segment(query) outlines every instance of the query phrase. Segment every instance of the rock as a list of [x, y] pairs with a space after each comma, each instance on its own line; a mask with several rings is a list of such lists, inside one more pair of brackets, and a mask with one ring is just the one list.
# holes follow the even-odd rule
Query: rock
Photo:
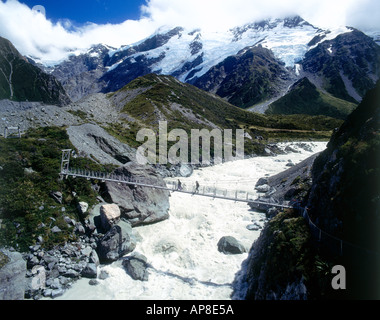
[[81, 254], [87, 257], [91, 257], [90, 256], [92, 253], [93, 249], [90, 247], [85, 247], [81, 250]]
[[[125, 164], [136, 158], [136, 151], [128, 145], [122, 143], [117, 139], [111, 135], [106, 130], [95, 124], [87, 123], [79, 126], [72, 126], [66, 129], [72, 143], [81, 155], [91, 158], [92, 157], [96, 158], [101, 164], [113, 164], [117, 166], [120, 166]], [[102, 103], [102, 112], [104, 115], [104, 103]]]
[[94, 286], [99, 285], [99, 283], [96, 279], [92, 279], [89, 281], [89, 285]]
[[138, 253], [134, 253], [133, 255], [127, 258], [123, 261], [123, 266], [128, 274], [135, 280], [146, 281], [148, 281], [149, 275], [148, 271], [147, 270], [148, 266], [146, 257]]
[[227, 237], [222, 237], [218, 243], [218, 250], [223, 253], [226, 254], [241, 254], [246, 252], [247, 251], [245, 247], [234, 238], [229, 236]]
[[264, 185], [257, 186], [255, 189], [258, 191], [256, 192], [262, 193], [266, 193], [270, 191], [271, 189], [271, 188], [268, 184], [264, 184]]
[[257, 224], [251, 224], [247, 226], [247, 229], [251, 231], [258, 231], [263, 228], [259, 225]]
[[272, 219], [274, 217], [280, 212], [279, 208], [273, 207], [271, 209], [270, 207], [267, 211], [266, 216], [268, 219]]
[[46, 297], [51, 297], [52, 293], [53, 290], [51, 289], [45, 289], [43, 292], [43, 296]]
[[62, 193], [57, 191], [54, 191], [50, 193], [50, 197], [52, 197], [57, 203], [62, 204], [63, 199], [63, 195]]
[[136, 242], [132, 234], [132, 228], [126, 223], [121, 225], [123, 226], [117, 225], [113, 226], [107, 234], [103, 237], [98, 245], [97, 251], [100, 261], [108, 262], [112, 262], [116, 261], [123, 256], [133, 251], [136, 246]]
[[98, 269], [96, 264], [92, 263], [88, 263], [87, 265], [82, 272], [81, 275], [86, 278], [95, 279], [97, 278], [97, 273]]
[[36, 290], [44, 289], [46, 285], [46, 271], [44, 267], [40, 265], [38, 266], [34, 266], [32, 270], [32, 274], [34, 275], [31, 282], [31, 286], [32, 290]]
[[52, 290], [51, 294], [51, 298], [53, 298], [53, 299], [63, 295], [65, 291], [61, 288], [61, 289]]
[[260, 178], [256, 184], [255, 188], [256, 187], [258, 187], [264, 185], [268, 185], [269, 183], [268, 179], [266, 178]]
[[88, 203], [84, 202], [79, 202], [79, 203], [77, 207], [77, 208], [79, 212], [82, 216], [85, 215], [89, 207]]
[[83, 235], [87, 232], [86, 231], [82, 224], [78, 222], [75, 226], [74, 231], [75, 232], [79, 234]]
[[97, 252], [94, 250], [92, 250], [89, 260], [89, 262], [95, 264], [97, 266], [101, 265], [100, 264], [99, 258]]
[[61, 276], [60, 278], [59, 276], [59, 281], [61, 285], [65, 287], [69, 285], [72, 281], [73, 280], [66, 277]]
[[39, 264], [39, 260], [37, 256], [33, 255], [29, 255], [27, 261], [27, 267], [28, 269], [32, 269], [35, 266]]
[[32, 168], [26, 168], [25, 167], [24, 172], [26, 175], [30, 175], [36, 173]]
[[65, 216], [64, 219], [65, 222], [69, 225], [75, 226], [76, 223], [74, 219], [69, 218], [71, 217]]
[[313, 152], [313, 149], [312, 145], [305, 143], [296, 143], [295, 145], [299, 148], [300, 148], [308, 152]]
[[48, 269], [52, 270], [54, 266], [58, 263], [59, 259], [49, 254], [45, 254], [43, 258], [44, 262], [48, 267]]
[[290, 153], [299, 153], [301, 152], [296, 150], [290, 146], [286, 146], [285, 151], [285, 152]]
[[60, 278], [56, 278], [54, 279], [50, 279], [46, 281], [46, 286], [47, 286], [52, 289], [54, 290], [61, 289], [62, 287], [62, 285], [59, 279]]
[[180, 167], [179, 171], [180, 175], [180, 176], [185, 177], [189, 177], [191, 176], [193, 172], [193, 168], [191, 166], [183, 164], [181, 164]]
[[72, 269], [68, 269], [70, 270], [67, 270], [64, 274], [65, 277], [72, 278], [78, 278], [80, 274], [76, 271]]
[[101, 270], [99, 277], [100, 280], [104, 280], [108, 278], [109, 278], [109, 273], [106, 271], [105, 270]]
[[32, 251], [30, 252], [37, 252], [41, 247], [41, 245], [37, 245], [33, 246], [31, 246], [28, 248]]
[[59, 233], [63, 231], [59, 228], [60, 227], [55, 226], [51, 229], [52, 234], [53, 233]]
[[105, 231], [109, 231], [113, 225], [115, 225], [120, 221], [121, 213], [119, 206], [115, 204], [107, 204], [101, 206], [100, 211], [101, 225], [102, 227]]
[[[102, 197], [109, 203], [117, 204], [120, 208], [122, 215], [134, 226], [138, 226], [156, 223], [165, 220], [169, 218], [169, 192], [165, 190], [146, 188], [131, 185], [119, 184], [110, 182], [106, 182], [102, 191]], [[165, 187], [166, 185], [162, 177], [152, 168], [147, 166], [143, 166], [133, 163], [129, 163], [124, 166], [116, 170], [114, 174], [124, 177], [134, 179], [140, 179], [145, 183], [153, 185]]]
[[255, 200], [260, 202], [261, 203], [255, 202], [251, 202], [248, 204], [251, 208], [253, 210], [266, 213], [268, 209], [270, 209], [275, 202], [271, 203], [272, 199], [268, 199], [261, 197]]
[[26, 274], [27, 268], [26, 263], [23, 259], [21, 254], [17, 252], [13, 252], [6, 250], [0, 250], [0, 300], [24, 300], [25, 293], [26, 287]]

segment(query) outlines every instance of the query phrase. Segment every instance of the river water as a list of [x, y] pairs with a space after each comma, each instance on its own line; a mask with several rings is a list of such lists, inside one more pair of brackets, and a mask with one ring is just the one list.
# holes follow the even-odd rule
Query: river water
[[[125, 272], [120, 261], [100, 268], [109, 274], [108, 278], [99, 282], [98, 286], [91, 286], [88, 279], [82, 279], [77, 282], [62, 296], [57, 299], [64, 300], [229, 300], [233, 290], [232, 283], [244, 260], [248, 257], [248, 253], [237, 255], [226, 255], [218, 251], [217, 244], [222, 236], [232, 236], [244, 245], [248, 252], [254, 241], [259, 237], [261, 231], [248, 231], [247, 226], [255, 223], [263, 227], [266, 222], [265, 214], [252, 211], [246, 203], [236, 203], [232, 201], [207, 198], [173, 192], [170, 198], [170, 218], [163, 222], [153, 225], [136, 228], [140, 240], [135, 251], [146, 256], [150, 265], [149, 272], [149, 282], [135, 281]], [[286, 164], [291, 160], [295, 165], [327, 147], [325, 142], [306, 142], [313, 150], [307, 151], [290, 142], [290, 146], [300, 152], [272, 157], [259, 157], [227, 163], [194, 171], [190, 178], [181, 178], [182, 184], [192, 184], [198, 180], [202, 186], [214, 186], [218, 189], [240, 190], [255, 193], [254, 186], [261, 177], [274, 175], [287, 169]], [[280, 148], [285, 148], [288, 144], [281, 144]]]

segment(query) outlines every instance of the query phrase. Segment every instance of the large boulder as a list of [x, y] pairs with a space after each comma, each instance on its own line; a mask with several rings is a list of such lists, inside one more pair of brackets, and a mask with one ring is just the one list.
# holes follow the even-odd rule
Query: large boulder
[[[117, 204], [120, 208], [123, 217], [127, 219], [133, 226], [138, 226], [156, 223], [168, 219], [169, 215], [169, 191], [131, 185], [114, 183], [110, 182], [105, 182], [102, 192], [103, 198], [109, 203]], [[134, 180], [138, 179], [145, 184], [157, 186], [161, 187], [165, 187], [166, 185], [163, 179], [153, 168], [146, 166], [142, 166], [135, 163], [129, 163], [124, 166], [116, 170], [115, 174], [125, 179], [129, 178]]]
[[101, 225], [104, 230], [109, 231], [113, 225], [117, 225], [120, 221], [121, 213], [119, 206], [115, 204], [105, 204], [100, 207], [100, 213]]
[[84, 269], [82, 271], [81, 275], [86, 278], [92, 279], [96, 279], [97, 278], [98, 268], [96, 264], [94, 263], [88, 263]]
[[92, 157], [102, 164], [113, 164], [118, 166], [129, 162], [136, 158], [136, 151], [126, 144], [121, 143], [120, 141], [111, 135], [106, 130], [95, 124], [87, 123], [79, 126], [72, 126], [67, 129], [67, 132], [72, 143], [78, 151], [79, 155], [90, 158]]
[[116, 261], [125, 255], [132, 252], [136, 247], [136, 241], [133, 235], [132, 227], [127, 223], [121, 221], [118, 225], [114, 225], [109, 231], [101, 240], [98, 245], [97, 250], [98, 255], [101, 262], [109, 263]]
[[123, 261], [123, 266], [128, 274], [135, 280], [146, 281], [148, 281], [149, 275], [148, 271], [147, 270], [148, 266], [146, 257], [138, 253], [134, 253], [134, 254], [127, 258]]
[[227, 236], [228, 237], [223, 237], [219, 240], [218, 245], [218, 250], [223, 253], [228, 255], [241, 254], [247, 252], [246, 248], [237, 240], [233, 237]]
[[11, 252], [7, 250], [0, 250], [0, 300], [24, 300], [26, 285], [26, 272], [27, 270], [26, 261], [23, 259], [21, 254], [17, 252]]

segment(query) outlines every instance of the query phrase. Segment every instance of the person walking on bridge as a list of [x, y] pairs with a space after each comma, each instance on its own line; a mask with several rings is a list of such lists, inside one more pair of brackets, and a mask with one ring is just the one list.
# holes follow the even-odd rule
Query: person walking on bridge
[[178, 183], [177, 190], [182, 191], [183, 189], [182, 184], [180, 180], [178, 180]]
[[198, 181], [196, 181], [196, 186], [195, 193], [199, 193], [199, 188], [200, 186]]

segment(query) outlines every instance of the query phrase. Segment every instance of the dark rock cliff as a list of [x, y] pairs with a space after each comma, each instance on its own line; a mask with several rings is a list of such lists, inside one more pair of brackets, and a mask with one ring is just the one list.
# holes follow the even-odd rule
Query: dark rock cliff
[[[236, 277], [234, 298], [243, 299], [321, 299], [326, 298], [349, 299], [379, 299], [379, 242], [378, 232], [380, 225], [380, 82], [375, 89], [368, 92], [362, 102], [341, 127], [334, 134], [326, 151], [319, 155], [313, 165], [311, 190], [304, 200], [309, 210], [309, 215], [314, 224], [324, 232], [320, 242], [296, 210], [281, 213], [271, 220], [251, 249], [249, 257], [244, 263], [241, 271]], [[331, 282], [334, 277], [331, 269], [335, 265], [345, 266], [347, 285], [346, 289], [338, 291], [332, 289]], [[332, 245], [332, 240], [337, 241], [341, 246], [338, 253]]]
[[360, 102], [368, 90], [373, 88], [380, 76], [380, 48], [372, 38], [353, 28], [352, 32], [342, 34], [332, 40], [328, 40], [321, 43], [316, 47], [307, 52], [302, 62], [303, 70], [309, 75], [314, 75], [310, 78], [319, 79], [315, 82], [321, 84], [321, 87], [334, 96], [341, 99], [353, 102]]
[[271, 51], [260, 46], [245, 49], [234, 56], [229, 57], [219, 64], [210, 69], [207, 73], [195, 81], [194, 85], [204, 90], [215, 93], [229, 102], [237, 106], [245, 108], [249, 107], [273, 97], [279, 94], [282, 90], [288, 86], [291, 77], [289, 71], [276, 59]]
[[53, 76], [44, 72], [39, 68], [28, 62], [28, 60], [20, 54], [9, 40], [0, 37], [0, 99], [9, 99], [15, 101], [29, 101], [40, 102], [59, 105], [66, 105], [71, 102], [60, 82]]
[[378, 285], [380, 280], [379, 267], [379, 258], [380, 246], [378, 232], [380, 225], [380, 82], [375, 89], [370, 91], [356, 110], [352, 113], [344, 124], [333, 136], [326, 151], [316, 160], [313, 170], [313, 186], [309, 197], [308, 204], [311, 219], [323, 230], [344, 241], [342, 248], [344, 266], [348, 269], [352, 291], [348, 294], [350, 298], [370, 298], [379, 297]]

